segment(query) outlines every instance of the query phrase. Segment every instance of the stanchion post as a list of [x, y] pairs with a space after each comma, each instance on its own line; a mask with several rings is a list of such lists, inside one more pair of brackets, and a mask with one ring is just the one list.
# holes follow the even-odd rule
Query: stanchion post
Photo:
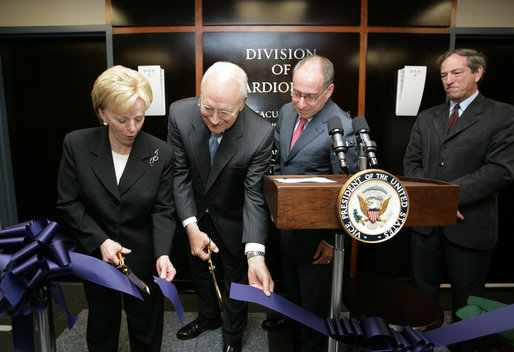
[[47, 309], [46, 309], [38, 313], [34, 307], [34, 337], [35, 351], [40, 352], [56, 352], [55, 334], [54, 329], [51, 298], [48, 286], [44, 286], [35, 290], [34, 293], [36, 300], [40, 302], [47, 302]]
[[[342, 290], [344, 271], [344, 234], [340, 233], [336, 233], [335, 236], [334, 257], [333, 264], [332, 287], [331, 300], [331, 308], [330, 317], [334, 319], [341, 317], [342, 309]], [[328, 352], [336, 352], [340, 349], [337, 347], [341, 344], [335, 340], [329, 337], [329, 341]]]

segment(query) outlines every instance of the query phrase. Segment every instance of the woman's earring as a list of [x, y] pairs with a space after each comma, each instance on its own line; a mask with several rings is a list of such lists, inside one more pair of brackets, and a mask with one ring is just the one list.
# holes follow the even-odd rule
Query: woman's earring
[[103, 122], [103, 125], [107, 126], [108, 124], [108, 123], [105, 119]]

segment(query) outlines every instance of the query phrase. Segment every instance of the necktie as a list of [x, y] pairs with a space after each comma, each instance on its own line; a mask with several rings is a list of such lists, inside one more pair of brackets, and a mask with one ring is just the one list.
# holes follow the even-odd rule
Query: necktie
[[291, 142], [290, 149], [292, 149], [292, 148], [296, 142], [302, 132], [303, 132], [305, 124], [307, 123], [307, 119], [302, 118], [301, 117], [298, 125], [293, 134], [293, 136]]
[[456, 104], [453, 109], [448, 121], [448, 133], [454, 127], [457, 122], [459, 118], [458, 109], [459, 111], [459, 104]]
[[211, 166], [212, 166], [214, 159], [216, 153], [218, 148], [218, 137], [220, 136], [219, 134], [211, 133], [211, 137], [209, 139], [209, 147], [211, 159]]

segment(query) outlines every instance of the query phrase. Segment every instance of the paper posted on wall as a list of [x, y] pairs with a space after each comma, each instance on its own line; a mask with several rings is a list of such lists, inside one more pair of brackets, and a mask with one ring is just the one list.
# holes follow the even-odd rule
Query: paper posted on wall
[[396, 116], [416, 116], [419, 110], [423, 94], [426, 76], [427, 68], [426, 66], [406, 66], [398, 71], [396, 102]]
[[166, 115], [165, 91], [164, 76], [164, 69], [161, 68], [160, 65], [142, 65], [138, 66], [138, 70], [143, 76], [147, 78], [151, 86], [153, 95], [153, 99], [150, 106], [146, 112], [146, 116], [161, 116]]

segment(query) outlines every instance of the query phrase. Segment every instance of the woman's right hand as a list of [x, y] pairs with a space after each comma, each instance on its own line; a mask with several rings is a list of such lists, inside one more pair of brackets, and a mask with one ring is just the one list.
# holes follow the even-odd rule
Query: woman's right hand
[[100, 249], [102, 256], [102, 260], [117, 267], [120, 263], [117, 253], [121, 251], [121, 254], [130, 254], [131, 250], [122, 246], [121, 244], [110, 239], [107, 239], [101, 244]]

